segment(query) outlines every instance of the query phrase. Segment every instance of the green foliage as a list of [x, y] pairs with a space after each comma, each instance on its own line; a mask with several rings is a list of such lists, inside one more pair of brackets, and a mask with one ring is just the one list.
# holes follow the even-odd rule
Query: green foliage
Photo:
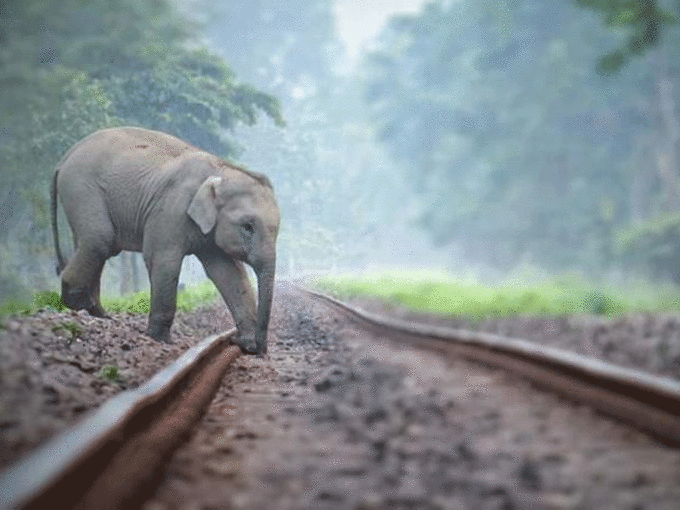
[[[237, 80], [229, 65], [204, 47], [197, 25], [180, 15], [177, 4], [169, 0], [111, 2], [107, 0], [42, 0], [34, 2], [0, 2], [0, 202], [0, 242], [5, 243], [11, 234], [15, 240], [14, 248], [33, 264], [44, 264], [51, 251], [47, 201], [50, 178], [57, 162], [73, 143], [98, 129], [123, 125], [136, 125], [170, 132], [201, 148], [225, 157], [236, 157], [241, 149], [233, 139], [224, 135], [239, 125], [253, 125], [263, 113], [281, 127], [284, 123], [279, 103], [276, 98]], [[2, 284], [3, 279], [21, 270], [13, 257], [1, 257], [0, 298], [16, 292]], [[7, 228], [20, 223], [20, 228]]]
[[[35, 163], [27, 179], [46, 176], [65, 149], [80, 138], [100, 128], [124, 124], [139, 125], [171, 132], [205, 149], [227, 156], [237, 153], [232, 141], [222, 141], [221, 130], [231, 129], [239, 123], [251, 125], [257, 121], [257, 111], [263, 111], [279, 125], [284, 125], [277, 99], [245, 84], [237, 84], [231, 69], [219, 58], [198, 44], [196, 27], [179, 16], [171, 2], [164, 0], [140, 3], [128, 0], [113, 3], [102, 0], [94, 1], [85, 6], [78, 0], [47, 0], [39, 3], [3, 4], [4, 16], [14, 20], [3, 25], [0, 34], [4, 49], [0, 57], [0, 83], [4, 84], [0, 110], [0, 126], [13, 142], [0, 145], [0, 154], [8, 162], [22, 161]], [[49, 43], [45, 43], [44, 33], [50, 33]]]
[[102, 297], [102, 303], [105, 309], [113, 313], [122, 313], [124, 312], [132, 314], [148, 314], [150, 311], [150, 296], [148, 291], [144, 291], [119, 297]]
[[37, 309], [48, 307], [60, 312], [68, 309], [63, 302], [60, 295], [56, 292], [52, 291], [43, 291], [35, 294], [34, 299], [34, 304]]
[[342, 299], [349, 299], [357, 297], [374, 297], [395, 305], [405, 306], [411, 309], [450, 315], [460, 315], [476, 320], [488, 317], [520, 316], [562, 316], [570, 314], [589, 314], [609, 316], [636, 311], [680, 310], [680, 293], [676, 291], [661, 290], [648, 284], [631, 289], [597, 289], [579, 279], [554, 279], [535, 284], [521, 284], [511, 280], [499, 285], [491, 286], [445, 274], [408, 272], [387, 273], [319, 278], [316, 283], [317, 287], [324, 291], [330, 292]]
[[56, 311], [61, 312], [67, 309], [63, 303], [59, 294], [53, 291], [44, 291], [34, 294], [33, 299], [27, 299], [23, 300], [10, 297], [4, 300], [0, 305], [0, 316], [15, 315], [29, 315], [33, 314], [39, 310], [46, 308], [50, 308]]
[[611, 315], [621, 310], [622, 306], [614, 301], [612, 298], [599, 291], [595, 291], [591, 292], [588, 292], [583, 301], [583, 307], [585, 312], [597, 315]]
[[[633, 79], [623, 85], [606, 82], [593, 72], [601, 47], [616, 43], [616, 36], [597, 29], [597, 21], [569, 4], [531, 0], [506, 8], [501, 16], [489, 16], [490, 2], [432, 2], [417, 15], [395, 17], [364, 65], [366, 80], [365, 96], [372, 119], [378, 127], [378, 136], [407, 170], [406, 176], [417, 194], [412, 218], [439, 244], [458, 244], [469, 259], [508, 269], [525, 256], [547, 266], [564, 266], [592, 259], [594, 265], [605, 263], [610, 225], [625, 213], [626, 168], [620, 160], [635, 143], [636, 125], [627, 130], [607, 125], [608, 118], [633, 117], [639, 113], [630, 109], [630, 97], [643, 87]], [[600, 214], [603, 202], [613, 202], [608, 220]]]
[[111, 382], [115, 383], [120, 381], [120, 376], [121, 376], [119, 368], [115, 365], [106, 365], [102, 367], [100, 373], [101, 377]]
[[68, 332], [70, 335], [69, 344], [73, 342], [76, 338], [82, 337], [85, 331], [81, 325], [74, 321], [68, 321], [61, 324], [54, 326], [52, 329], [53, 332], [57, 332], [62, 330]]
[[[181, 311], [190, 312], [201, 306], [208, 304], [213, 301], [218, 296], [217, 291], [212, 282], [207, 281], [197, 285], [188, 285], [177, 293], [177, 310]], [[106, 297], [102, 299], [103, 306], [107, 310], [115, 313], [148, 314], [150, 310], [150, 297], [149, 292], [140, 292], [119, 297]]]
[[219, 295], [217, 290], [213, 283], [209, 281], [194, 285], [187, 285], [185, 288], [178, 292], [177, 305], [178, 310], [189, 312], [196, 310], [196, 309], [214, 302]]
[[[674, 20], [655, 2], [581, 2], [612, 11], [611, 24], [619, 29], [605, 30], [596, 14], [576, 7], [574, 3], [527, 0], [516, 3], [432, 1], [418, 14], [394, 18], [364, 62], [365, 98], [379, 138], [406, 170], [405, 175], [417, 195], [411, 202], [411, 219], [438, 244], [455, 246], [464, 259], [508, 270], [524, 258], [553, 270], [585, 265], [597, 273], [621, 261], [613, 248], [612, 233], [632, 217], [638, 218], [672, 209], [678, 171], [677, 141], [673, 139], [680, 97], [674, 73], [676, 40], [669, 41], [664, 51], [642, 55], [628, 62], [629, 53], [614, 54], [609, 58], [627, 62], [627, 69], [614, 79], [598, 75], [596, 69], [604, 48], [616, 48], [625, 42], [628, 32], [619, 26], [634, 24], [643, 33], [650, 15], [663, 27]], [[677, 37], [678, 31], [667, 30], [668, 37]]]
[[658, 4], [662, 3], [657, 0], [576, 0], [577, 5], [591, 9], [602, 14], [606, 25], [613, 28], [624, 28], [628, 30], [630, 35], [623, 46], [604, 55], [598, 63], [598, 72], [605, 75], [613, 75], [618, 73], [631, 59], [640, 55], [655, 47], [659, 42], [664, 29], [677, 23], [677, 15]]
[[[67, 310], [58, 293], [50, 291], [36, 293], [32, 301], [24, 301], [9, 299], [0, 304], [0, 316], [17, 315], [30, 315], [41, 309], [48, 307], [60, 312]], [[217, 291], [212, 282], [207, 281], [200, 284], [187, 286], [178, 292], [177, 301], [177, 309], [181, 311], [190, 312], [215, 300], [218, 295]], [[148, 314], [150, 310], [150, 300], [148, 292], [140, 292], [120, 297], [106, 297], [102, 299], [104, 308], [113, 313]], [[75, 331], [73, 327], [80, 327], [75, 323], [65, 323], [56, 327], [55, 331], [59, 329], [68, 329], [75, 337], [81, 335], [83, 331]]]
[[614, 240], [615, 249], [625, 259], [639, 265], [650, 268], [655, 276], [670, 277], [675, 283], [680, 283], [680, 212], [671, 212], [658, 215], [646, 221], [634, 223], [618, 229], [615, 233]]
[[4, 300], [0, 305], [0, 317], [4, 316], [23, 315], [28, 315], [34, 313], [35, 311], [30, 302], [22, 301], [11, 297]]
[[617, 230], [615, 237], [616, 246], [620, 250], [624, 251], [636, 248], [645, 248], [652, 244], [661, 240], [668, 241], [675, 240], [680, 233], [680, 212], [672, 212], [659, 215], [647, 221], [637, 222]]

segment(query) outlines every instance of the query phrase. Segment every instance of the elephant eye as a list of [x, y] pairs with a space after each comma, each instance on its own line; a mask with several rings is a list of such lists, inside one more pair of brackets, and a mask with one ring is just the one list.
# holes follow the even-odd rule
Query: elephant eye
[[249, 236], [253, 236], [255, 229], [254, 225], [252, 221], [246, 221], [246, 222], [242, 224], [241, 228], [242, 232], [243, 233]]

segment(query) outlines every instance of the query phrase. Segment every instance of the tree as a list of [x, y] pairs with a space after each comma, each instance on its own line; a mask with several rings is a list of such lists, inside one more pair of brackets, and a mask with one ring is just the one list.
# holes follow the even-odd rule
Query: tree
[[643, 138], [657, 132], [658, 112], [645, 106], [654, 95], [654, 78], [647, 61], [635, 61], [615, 82], [594, 72], [602, 47], [615, 46], [623, 36], [599, 30], [596, 17], [567, 4], [526, 0], [518, 3], [474, 2], [452, 4], [440, 1], [429, 4], [419, 14], [394, 18], [374, 52], [368, 56], [364, 69], [367, 101], [379, 130], [379, 137], [410, 170], [411, 183], [421, 196], [420, 223], [437, 242], [462, 244], [471, 259], [489, 261], [506, 267], [527, 256], [544, 265], [586, 263], [599, 268], [611, 259], [610, 236], [613, 226], [630, 215], [631, 161]]
[[333, 69], [340, 47], [334, 31], [333, 1], [329, 0], [294, 2], [283, 0], [235, 0], [223, 3], [195, 0], [193, 13], [212, 9], [207, 21], [211, 47], [227, 59], [241, 75], [281, 98], [288, 123], [286, 131], [274, 129], [270, 122], [261, 123], [252, 129], [238, 131], [239, 139], [247, 149], [242, 156], [243, 161], [268, 173], [274, 182], [283, 218], [278, 244], [280, 271], [326, 270], [343, 265], [355, 267], [362, 262], [393, 257], [385, 245], [404, 235], [403, 216], [396, 210], [406, 202], [405, 195], [410, 194], [393, 162], [381, 147], [376, 147], [361, 99], [361, 88], [355, 76], [338, 76]]
[[206, 21], [208, 35], [214, 48], [229, 61], [239, 73], [250, 81], [275, 93], [285, 101], [293, 95], [300, 95], [305, 88], [317, 89], [326, 81], [332, 79], [332, 69], [335, 57], [339, 54], [339, 46], [334, 36], [333, 3], [329, 0], [307, 0], [303, 2], [291, 2], [283, 0], [232, 0], [228, 2], [216, 3], [209, 0], [193, 0], [191, 12], [211, 13]]
[[649, 268], [655, 276], [670, 278], [680, 284], [680, 263], [677, 258], [680, 251], [680, 236], [678, 232], [680, 204], [680, 124], [678, 108], [680, 97], [679, 66], [673, 50], [679, 43], [677, 25], [679, 4], [653, 0], [624, 1], [577, 0], [577, 4], [602, 14], [607, 27], [614, 30], [624, 30], [630, 34], [625, 43], [601, 57], [598, 67], [598, 73], [619, 77], [624, 69], [635, 61], [643, 63], [649, 84], [641, 104], [648, 121], [646, 130], [632, 143], [633, 149], [629, 168], [631, 212], [628, 222], [618, 225], [614, 232], [614, 250], [627, 261]]
[[664, 30], [677, 22], [677, 14], [662, 5], [656, 0], [576, 0], [576, 4], [582, 7], [590, 9], [603, 15], [605, 24], [609, 27], [626, 29], [630, 34], [625, 43], [617, 48], [608, 52], [600, 58], [598, 65], [598, 71], [603, 74], [615, 74], [633, 58], [639, 57], [659, 44]]
[[[41, 0], [32, 2], [5, 2], [0, 4], [0, 111], [0, 165], [3, 179], [0, 185], [1, 225], [6, 227], [0, 233], [0, 263], [7, 272], [40, 273], [49, 246], [46, 207], [48, 182], [56, 163], [69, 146], [79, 139], [100, 128], [129, 124], [170, 132], [204, 149], [225, 157], [238, 155], [238, 143], [224, 135], [240, 124], [253, 125], [262, 111], [280, 125], [284, 123], [277, 98], [238, 81], [229, 67], [200, 43], [198, 27], [182, 18], [170, 0], [150, 0], [146, 2], [97, 0]], [[16, 267], [10, 245], [16, 250], [33, 251], [31, 268]], [[22, 228], [10, 228], [10, 218], [23, 221]]]

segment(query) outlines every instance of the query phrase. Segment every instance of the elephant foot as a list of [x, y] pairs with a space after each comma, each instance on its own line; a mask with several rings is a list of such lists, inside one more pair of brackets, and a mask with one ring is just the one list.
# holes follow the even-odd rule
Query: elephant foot
[[244, 348], [244, 347], [237, 344], [234, 344], [240, 349], [242, 354], [251, 355], [255, 355], [259, 354], [257, 352], [248, 350]]
[[149, 323], [144, 333], [146, 335], [161, 343], [170, 343], [170, 328]]
[[66, 283], [62, 281], [62, 302], [69, 308], [76, 311], [83, 310], [87, 310], [92, 316], [105, 316], [106, 314], [102, 307], [95, 302], [88, 290], [78, 289], [73, 289]]
[[241, 349], [242, 353], [246, 354], [262, 356], [264, 354], [259, 351], [253, 337], [241, 337], [239, 334], [232, 342]]
[[90, 314], [91, 315], [95, 317], [107, 319], [113, 319], [106, 312], [101, 305], [97, 303], [96, 305], [92, 307], [87, 309]]

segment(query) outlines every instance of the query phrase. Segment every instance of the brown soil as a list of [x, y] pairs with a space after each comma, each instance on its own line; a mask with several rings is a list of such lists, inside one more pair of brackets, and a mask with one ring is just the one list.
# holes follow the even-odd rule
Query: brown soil
[[[366, 332], [281, 282], [276, 294], [266, 359], [243, 355], [235, 362], [192, 440], [176, 453], [155, 496], [145, 505], [145, 510], [197, 508], [358, 509], [414, 508], [425, 509], [621, 509], [675, 509], [679, 498], [680, 452], [663, 447], [641, 433], [534, 389], [510, 375], [459, 360], [447, 360]], [[147, 317], [118, 316], [108, 322], [82, 314], [40, 313], [34, 317], [7, 318], [0, 333], [0, 467], [120, 390], [137, 386], [192, 344], [211, 333], [231, 327], [223, 303], [191, 314], [177, 314], [171, 344], [160, 344], [142, 335]], [[506, 319], [478, 324], [479, 329], [531, 339], [678, 378], [680, 317], [663, 315], [609, 320], [599, 318], [537, 319]], [[471, 326], [456, 320], [422, 315], [362, 300], [361, 307], [396, 317], [458, 327]], [[100, 375], [105, 365], [117, 365], [122, 378], [112, 383]], [[65, 324], [76, 322], [83, 332], [74, 336]]]
[[270, 358], [241, 357], [229, 375], [193, 439], [176, 453], [154, 498], [147, 503], [144, 510], [243, 508], [378, 510], [382, 509], [675, 509], [679, 495], [680, 452], [659, 445], [648, 437], [583, 408], [538, 391], [507, 374], [459, 360], [448, 360], [363, 331], [329, 308], [280, 283], [276, 295], [269, 340]]
[[68, 312], [42, 311], [33, 316], [4, 318], [0, 323], [0, 468], [70, 424], [85, 412], [94, 408], [120, 391], [138, 386], [175, 359], [188, 348], [208, 335], [227, 329], [233, 325], [222, 304], [192, 313], [178, 313], [174, 324], [171, 344], [160, 343], [144, 335], [147, 318], [139, 315], [117, 314], [110, 320], [91, 317], [87, 312]]
[[402, 320], [454, 328], [483, 331], [509, 337], [519, 338], [599, 359], [605, 362], [637, 369], [649, 373], [674, 379], [680, 379], [680, 313], [641, 313], [615, 317], [608, 317], [593, 315], [577, 315], [565, 317], [527, 317], [487, 318], [477, 322], [461, 317], [413, 311], [403, 306], [388, 304], [379, 300], [363, 298], [351, 300], [354, 306], [373, 313]]

